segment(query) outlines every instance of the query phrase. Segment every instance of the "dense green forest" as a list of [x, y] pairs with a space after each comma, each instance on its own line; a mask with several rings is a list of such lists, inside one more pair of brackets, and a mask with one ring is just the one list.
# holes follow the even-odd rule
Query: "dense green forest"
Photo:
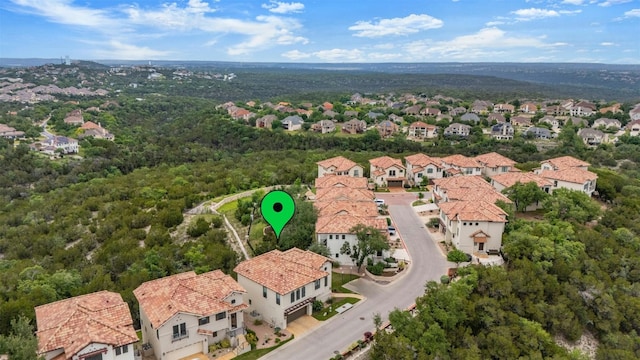
[[[380, 339], [380, 346], [396, 346], [419, 337], [443, 340], [441, 349], [415, 348], [418, 353], [441, 358], [464, 358], [463, 354], [501, 358], [500, 353], [536, 357], [531, 338], [547, 344], [549, 334], [561, 334], [572, 340], [588, 329], [596, 335], [603, 347], [601, 358], [607, 358], [605, 350], [619, 348], [621, 356], [638, 355], [638, 293], [640, 214], [640, 140], [626, 137], [616, 144], [587, 150], [570, 126], [561, 133], [554, 148], [541, 153], [533, 142], [520, 138], [508, 143], [486, 139], [478, 127], [467, 140], [438, 139], [428, 143], [411, 142], [400, 136], [382, 140], [376, 131], [353, 137], [257, 129], [231, 119], [210, 100], [180, 97], [151, 96], [142, 101], [122, 96], [110, 110], [95, 116], [116, 135], [116, 142], [92, 139], [81, 141], [82, 157], [67, 156], [56, 161], [30, 150], [27, 145], [0, 140], [0, 335], [8, 336], [20, 315], [33, 320], [35, 306], [76, 295], [107, 289], [122, 293], [137, 320], [138, 310], [131, 291], [145, 281], [192, 269], [200, 271], [219, 268], [229, 273], [240, 259], [228, 244], [226, 232], [213, 224], [202, 232], [195, 228], [184, 237], [175, 235], [184, 220], [184, 211], [202, 201], [243, 190], [269, 185], [314, 182], [317, 161], [340, 154], [365, 165], [368, 159], [385, 154], [397, 157], [418, 152], [436, 156], [458, 153], [471, 156], [496, 150], [528, 167], [548, 157], [569, 154], [590, 161], [599, 175], [598, 190], [607, 207], [595, 226], [573, 221], [571, 216], [534, 224], [513, 220], [505, 242], [509, 261], [505, 268], [473, 268], [462, 280], [449, 286], [431, 284], [418, 306], [432, 306], [435, 313], [454, 313], [452, 319], [435, 318], [424, 308], [424, 318], [405, 319], [403, 314], [393, 314], [409, 324], [408, 329], [430, 329], [405, 336], [397, 325], [396, 338]], [[68, 103], [42, 104], [22, 111], [14, 122], [26, 129], [50, 113], [53, 128], [61, 132], [72, 131], [60, 123]], [[280, 243], [269, 243], [258, 251], [309, 244], [308, 229], [301, 225]], [[561, 241], [570, 242], [569, 255], [551, 256], [548, 251]], [[549, 343], [541, 355], [562, 353]], [[493, 339], [481, 338], [493, 329], [500, 337]], [[518, 343], [506, 333], [530, 341]], [[537, 252], [524, 251], [537, 246], [545, 246]], [[557, 231], [567, 238], [549, 237]], [[490, 311], [493, 318], [478, 318]]]

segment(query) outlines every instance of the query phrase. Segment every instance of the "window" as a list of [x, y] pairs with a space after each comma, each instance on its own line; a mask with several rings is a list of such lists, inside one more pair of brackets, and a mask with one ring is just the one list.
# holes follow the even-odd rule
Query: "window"
[[263, 286], [263, 297], [266, 298], [267, 298], [267, 290], [266, 286]]
[[217, 321], [220, 320], [225, 319], [226, 317], [226, 312], [220, 312], [215, 315]]
[[502, 172], [507, 172], [509, 171], [509, 167], [505, 166], [502, 167]]
[[557, 187], [558, 185], [558, 181], [556, 180], [554, 180], [554, 187]]
[[181, 323], [181, 324], [173, 326], [173, 331], [172, 338], [174, 341], [179, 340], [183, 338], [188, 337], [188, 334], [186, 328], [186, 323]]
[[423, 174], [422, 173], [418, 173], [417, 176], [418, 178], [422, 178], [423, 176]]
[[476, 222], [475, 225], [478, 226], [479, 224], [480, 223]]
[[339, 253], [336, 253], [335, 257], [338, 258], [339, 258]]
[[354, 177], [359, 177], [359, 171], [358, 169], [354, 169], [354, 173], [353, 171]]
[[394, 170], [389, 170], [389, 176], [396, 176], [396, 171]]
[[333, 239], [333, 235], [329, 235], [329, 239]]
[[292, 291], [290, 297], [291, 297], [290, 301], [291, 299], [291, 303], [295, 302], [295, 291]]
[[325, 276], [324, 279], [324, 285], [325, 287], [328, 286], [328, 276]]
[[278, 293], [276, 293], [276, 298], [275, 296], [276, 304], [279, 305], [280, 305], [280, 294]]
[[198, 320], [198, 324], [201, 325], [205, 325], [209, 323], [210, 322], [210, 318], [208, 317], [203, 317]]
[[300, 289], [296, 289], [296, 300], [299, 300], [300, 298]]
[[304, 298], [306, 296], [305, 291], [306, 291], [306, 287], [302, 287], [302, 298]]
[[115, 351], [116, 355], [120, 355], [128, 352], [128, 345], [125, 345], [121, 346], [115, 347]]
[[316, 282], [314, 283], [315, 287], [316, 290], [320, 288], [320, 280], [318, 279], [314, 281]]
[[343, 234], [342, 236], [342, 240], [345, 240], [346, 239], [346, 235]]
[[463, 222], [463, 226], [466, 226], [468, 224], [465, 222]]
[[427, 174], [432, 174], [434, 172], [432, 168], [427, 168]]
[[235, 304], [236, 303], [236, 299], [232, 299], [231, 302], [231, 304]]

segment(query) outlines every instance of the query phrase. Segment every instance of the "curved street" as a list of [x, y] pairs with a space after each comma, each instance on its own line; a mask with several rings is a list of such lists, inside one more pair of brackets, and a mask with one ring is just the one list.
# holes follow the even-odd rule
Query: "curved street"
[[341, 352], [345, 350], [356, 341], [363, 338], [363, 333], [374, 330], [373, 317], [378, 312], [386, 322], [389, 312], [396, 308], [405, 309], [414, 303], [416, 298], [424, 294], [424, 285], [431, 280], [439, 281], [441, 275], [445, 274], [448, 267], [455, 266], [446, 261], [424, 225], [411, 207], [411, 202], [416, 200], [416, 193], [377, 193], [377, 197], [385, 200], [398, 232], [403, 239], [411, 258], [411, 264], [408, 273], [391, 283], [384, 285], [361, 279], [349, 283], [347, 287], [363, 295], [367, 298], [348, 311], [329, 320], [316, 329], [266, 355], [260, 359], [276, 360], [302, 359], [309, 360], [326, 360], [334, 356], [336, 351]]

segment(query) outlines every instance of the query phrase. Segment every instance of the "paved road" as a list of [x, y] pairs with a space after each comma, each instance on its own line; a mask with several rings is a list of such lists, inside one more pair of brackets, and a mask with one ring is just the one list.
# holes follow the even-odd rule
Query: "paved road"
[[383, 198], [388, 205], [390, 213], [396, 225], [397, 230], [404, 240], [412, 261], [407, 274], [390, 284], [382, 285], [359, 279], [349, 284], [352, 289], [368, 298], [343, 314], [334, 317], [317, 329], [266, 355], [262, 359], [275, 360], [303, 359], [308, 360], [326, 360], [334, 356], [334, 351], [343, 351], [351, 344], [362, 337], [364, 332], [373, 330], [373, 314], [380, 313], [385, 321], [389, 312], [396, 308], [404, 309], [413, 304], [416, 298], [424, 294], [424, 286], [429, 279], [439, 281], [440, 276], [446, 273], [447, 268], [453, 266], [444, 258], [410, 205], [417, 197], [415, 193], [399, 194], [379, 194], [378, 198]]

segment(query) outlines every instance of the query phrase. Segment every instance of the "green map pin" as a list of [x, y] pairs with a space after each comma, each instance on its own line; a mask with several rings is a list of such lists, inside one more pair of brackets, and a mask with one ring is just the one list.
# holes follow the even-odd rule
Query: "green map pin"
[[264, 196], [261, 202], [261, 212], [263, 217], [272, 228], [274, 231], [277, 239], [279, 239], [281, 233], [286, 224], [290, 221], [294, 214], [295, 210], [295, 204], [293, 198], [286, 192], [279, 190], [274, 190]]

